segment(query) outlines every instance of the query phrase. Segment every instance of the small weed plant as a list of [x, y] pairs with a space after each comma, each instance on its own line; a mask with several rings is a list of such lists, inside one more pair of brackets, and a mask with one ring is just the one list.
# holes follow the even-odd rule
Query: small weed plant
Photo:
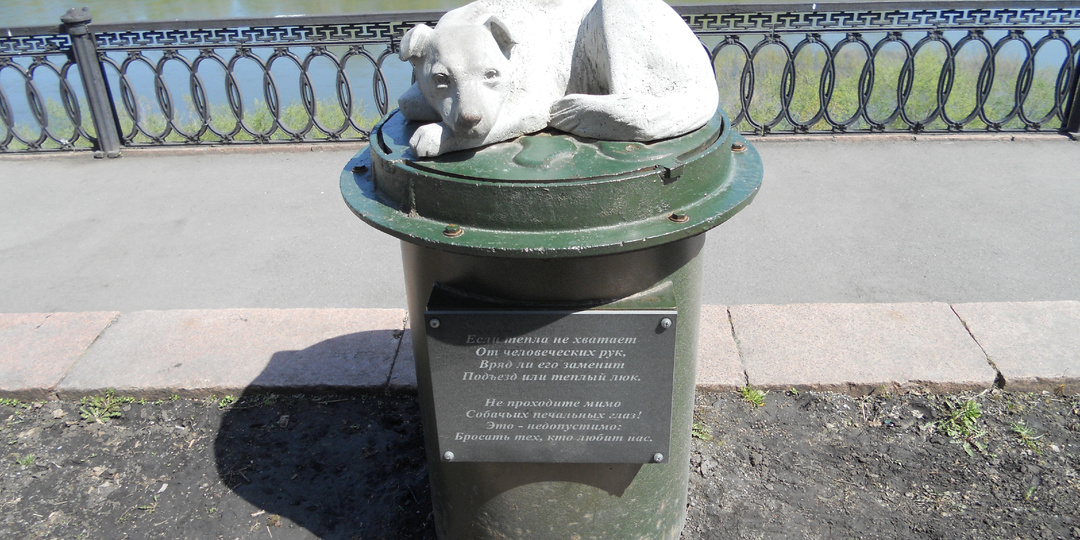
[[219, 409], [225, 409], [236, 402], [236, 397], [231, 395], [227, 395], [220, 399], [217, 403]]
[[1023, 420], [1012, 424], [1010, 429], [1029, 449], [1037, 453], [1040, 453], [1039, 444], [1039, 439], [1043, 436], [1039, 435], [1036, 435], [1036, 430], [1029, 426], [1027, 426]]
[[90, 422], [103, 424], [114, 418], [118, 418], [122, 416], [122, 405], [134, 402], [137, 400], [131, 397], [122, 397], [116, 396], [115, 391], [108, 388], [102, 396], [88, 396], [81, 399], [80, 414], [83, 420]]
[[740, 397], [754, 406], [758, 407], [763, 406], [767, 392], [762, 391], [751, 386], [747, 385], [738, 389]]
[[24, 467], [28, 467], [33, 465], [36, 461], [36, 456], [33, 454], [28, 454], [22, 457], [16, 457], [16, 462], [20, 465]]
[[692, 427], [692, 436], [703, 441], [710, 441], [713, 437], [709, 427], [701, 422], [695, 421]]
[[17, 399], [13, 398], [0, 398], [0, 405], [1, 405], [13, 408], [27, 408], [30, 406], [24, 403]]
[[954, 443], [962, 444], [965, 451], [971, 457], [976, 450], [983, 454], [986, 450], [986, 446], [979, 439], [986, 436], [987, 432], [978, 426], [978, 419], [983, 415], [978, 403], [970, 399], [960, 404], [948, 400], [945, 405], [945, 416], [934, 425], [937, 429], [951, 438]]

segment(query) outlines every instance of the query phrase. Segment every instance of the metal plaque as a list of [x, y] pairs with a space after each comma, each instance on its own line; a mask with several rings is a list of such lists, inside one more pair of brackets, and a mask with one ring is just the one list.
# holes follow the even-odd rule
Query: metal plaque
[[675, 310], [594, 310], [576, 311], [430, 310], [425, 313], [439, 452], [445, 461], [488, 462], [615, 463], [657, 463], [666, 462], [669, 448], [677, 317]]

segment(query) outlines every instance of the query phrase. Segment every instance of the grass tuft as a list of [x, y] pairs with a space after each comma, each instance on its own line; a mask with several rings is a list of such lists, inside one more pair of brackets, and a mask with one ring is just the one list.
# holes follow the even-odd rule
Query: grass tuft
[[1020, 420], [1021, 421], [1012, 424], [1010, 429], [1028, 448], [1037, 453], [1041, 453], [1039, 446], [1039, 440], [1043, 436], [1035, 434], [1037, 433], [1035, 429], [1026, 425], [1024, 421]]
[[80, 414], [83, 420], [96, 423], [103, 424], [114, 418], [118, 418], [122, 416], [122, 405], [135, 402], [137, 400], [132, 397], [118, 397], [113, 389], [107, 389], [103, 396], [91, 396], [83, 397], [81, 401]]
[[757, 407], [763, 406], [767, 392], [754, 388], [748, 385], [738, 389], [738, 393], [744, 400]]

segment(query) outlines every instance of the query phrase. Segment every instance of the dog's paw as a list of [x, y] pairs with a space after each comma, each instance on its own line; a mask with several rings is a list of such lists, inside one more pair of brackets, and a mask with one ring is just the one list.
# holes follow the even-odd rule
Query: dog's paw
[[592, 109], [589, 103], [590, 96], [584, 95], [571, 95], [562, 98], [554, 102], [550, 109], [550, 117], [549, 124], [550, 126], [563, 131], [574, 132], [581, 123], [583, 113]]
[[438, 123], [431, 123], [418, 127], [410, 139], [410, 146], [413, 152], [416, 156], [421, 158], [439, 156], [443, 151], [443, 143], [445, 131], [442, 125]]
[[622, 95], [600, 95], [570, 94], [556, 101], [551, 107], [549, 125], [556, 129], [583, 136], [595, 138], [609, 138], [615, 140], [627, 140], [629, 135], [633, 133], [633, 126], [627, 123], [627, 118], [637, 107]]

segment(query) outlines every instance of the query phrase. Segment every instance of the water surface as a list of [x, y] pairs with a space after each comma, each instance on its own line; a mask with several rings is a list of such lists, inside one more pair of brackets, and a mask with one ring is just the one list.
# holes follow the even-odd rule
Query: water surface
[[[245, 17], [269, 17], [291, 15], [316, 15], [425, 10], [446, 10], [466, 4], [469, 0], [183, 0], [48, 0], [4, 0], [0, 5], [0, 28], [56, 24], [63, 13], [73, 6], [89, 6], [95, 23], [121, 23], [119, 22], [206, 19]], [[718, 3], [714, 0], [667, 0], [671, 4], [699, 4]]]

